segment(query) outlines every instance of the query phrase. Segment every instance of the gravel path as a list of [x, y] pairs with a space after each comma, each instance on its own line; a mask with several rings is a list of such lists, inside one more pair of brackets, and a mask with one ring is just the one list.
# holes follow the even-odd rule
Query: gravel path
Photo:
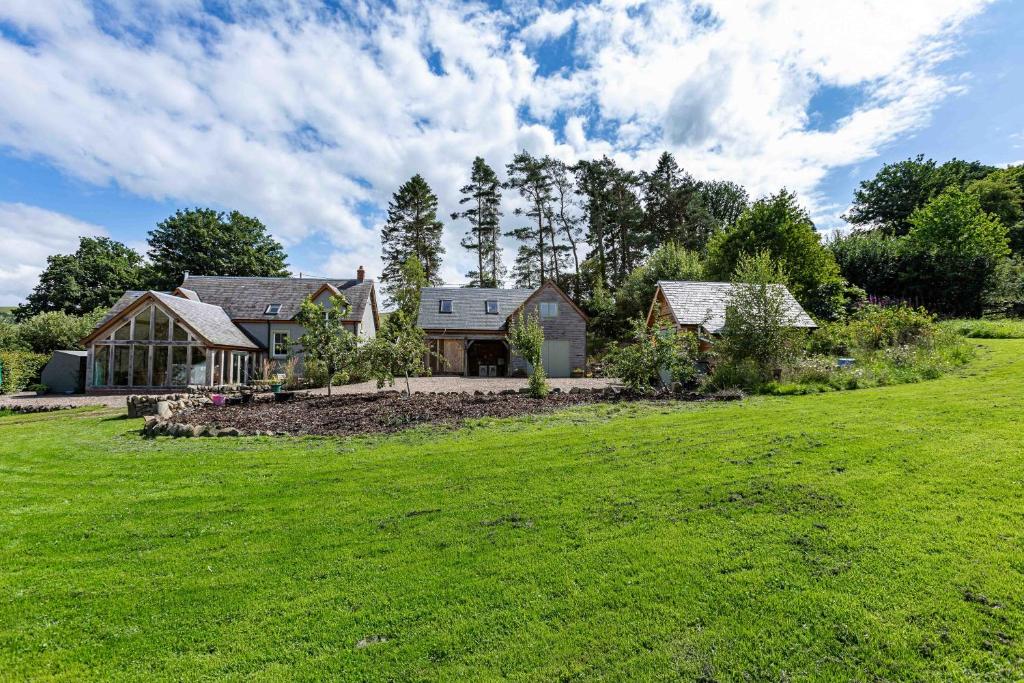
[[39, 406], [90, 406], [97, 405], [102, 406], [126, 408], [126, 395], [91, 395], [87, 394], [67, 395], [56, 394], [52, 395], [38, 396], [34, 393], [18, 393], [9, 395], [0, 395], [0, 408], [26, 405]]

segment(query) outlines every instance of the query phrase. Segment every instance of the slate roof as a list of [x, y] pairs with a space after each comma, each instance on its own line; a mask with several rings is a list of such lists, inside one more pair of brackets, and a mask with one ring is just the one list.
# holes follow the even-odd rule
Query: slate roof
[[[678, 323], [682, 325], [702, 325], [709, 333], [720, 333], [725, 323], [726, 306], [734, 284], [724, 282], [674, 281], [659, 281], [658, 285], [664, 294]], [[818, 327], [785, 286], [774, 285], [782, 288], [793, 327], [810, 328]]]
[[94, 330], [98, 329], [104, 325], [132, 303], [140, 296], [147, 292], [143, 290], [129, 290], [124, 293], [111, 307], [103, 318], [94, 326]]
[[[418, 326], [425, 329], [439, 329], [497, 331], [504, 329], [508, 316], [536, 290], [530, 289], [509, 289], [454, 287], [428, 287], [421, 289], [419, 315], [417, 321]], [[486, 300], [498, 300], [499, 314], [486, 314], [485, 304]], [[452, 314], [440, 314], [440, 299], [452, 299]]]
[[[325, 283], [329, 283], [342, 292], [351, 305], [351, 310], [345, 321], [360, 321], [369, 302], [373, 280], [304, 278], [266, 277], [200, 276], [187, 275], [179, 289], [195, 294], [201, 302], [221, 306], [231, 319], [281, 321], [290, 320], [298, 314], [302, 301], [319, 290]], [[264, 313], [269, 304], [282, 304], [278, 315], [268, 315]]]

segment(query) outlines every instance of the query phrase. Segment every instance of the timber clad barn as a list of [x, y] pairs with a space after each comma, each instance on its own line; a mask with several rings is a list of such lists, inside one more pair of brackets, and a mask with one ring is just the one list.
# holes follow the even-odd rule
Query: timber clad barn
[[187, 276], [173, 293], [149, 291], [126, 291], [83, 343], [87, 347], [86, 386], [88, 391], [114, 391], [247, 383], [264, 360], [279, 362], [300, 353], [293, 343], [304, 331], [293, 319], [306, 298], [324, 306], [332, 295], [342, 294], [352, 307], [344, 322], [349, 330], [365, 338], [374, 337], [380, 323], [373, 281], [365, 280], [362, 267], [355, 279], [343, 280], [312, 278]]
[[418, 326], [425, 330], [430, 351], [443, 357], [444, 363], [432, 355], [429, 362], [433, 374], [449, 374], [485, 377], [501, 377], [528, 372], [528, 364], [510, 349], [506, 334], [513, 317], [523, 312], [528, 315], [537, 314], [544, 331], [543, 364], [549, 377], [566, 377], [583, 374], [586, 363], [586, 331], [588, 318], [561, 289], [550, 281], [535, 290], [450, 287], [434, 287], [421, 289]]

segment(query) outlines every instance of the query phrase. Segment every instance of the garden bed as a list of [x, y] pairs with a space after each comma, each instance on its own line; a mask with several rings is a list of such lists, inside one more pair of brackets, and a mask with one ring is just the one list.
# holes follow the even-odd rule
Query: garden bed
[[726, 400], [740, 397], [735, 393], [707, 396], [694, 393], [673, 394], [668, 392], [639, 395], [611, 389], [600, 391], [556, 392], [541, 400], [515, 392], [480, 394], [451, 393], [445, 394], [415, 394], [409, 399], [395, 392], [387, 392], [311, 398], [289, 402], [257, 403], [234, 406], [206, 406], [188, 409], [173, 416], [172, 423], [226, 430], [242, 434], [339, 435], [387, 433], [425, 424], [456, 424], [466, 419], [499, 418], [550, 412], [569, 407], [598, 403], [637, 400]]

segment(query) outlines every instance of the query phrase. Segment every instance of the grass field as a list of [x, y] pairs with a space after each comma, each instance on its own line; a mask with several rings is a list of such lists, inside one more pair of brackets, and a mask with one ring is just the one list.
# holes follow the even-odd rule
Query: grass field
[[238, 679], [331, 678], [355, 680], [478, 679], [855, 680], [1020, 680], [1024, 668], [1024, 341], [983, 341], [977, 360], [957, 373], [932, 382], [811, 396], [757, 398], [733, 404], [588, 408], [544, 417], [475, 424], [456, 431], [418, 431], [377, 439], [140, 439], [138, 422], [90, 412], [0, 417], [0, 678]]
[[940, 325], [969, 338], [1010, 339], [1024, 339], [1024, 320], [1020, 319], [958, 319], [945, 321]]

